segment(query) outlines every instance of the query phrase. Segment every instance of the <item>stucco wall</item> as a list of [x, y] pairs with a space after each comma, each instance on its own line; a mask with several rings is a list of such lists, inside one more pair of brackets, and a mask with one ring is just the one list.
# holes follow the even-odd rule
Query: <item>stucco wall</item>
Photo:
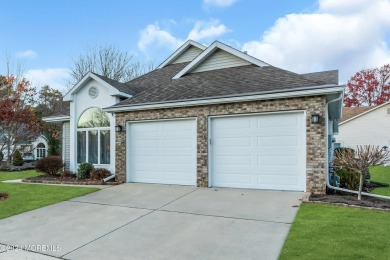
[[197, 117], [197, 185], [201, 187], [208, 187], [208, 117], [216, 115], [246, 114], [264, 112], [296, 110], [306, 110], [306, 151], [307, 155], [306, 162], [306, 183], [307, 191], [313, 193], [325, 193], [326, 151], [326, 135], [325, 122], [322, 120], [321, 124], [311, 124], [311, 114], [320, 114], [324, 119], [325, 115], [325, 96], [316, 96], [314, 97], [308, 97], [262, 101], [255, 101], [251, 102], [201, 106], [181, 108], [175, 108], [152, 110], [116, 113], [116, 123], [123, 126], [123, 131], [116, 134], [116, 172], [118, 180], [124, 182], [126, 181], [126, 131], [125, 127], [127, 121], [178, 118], [193, 117]]

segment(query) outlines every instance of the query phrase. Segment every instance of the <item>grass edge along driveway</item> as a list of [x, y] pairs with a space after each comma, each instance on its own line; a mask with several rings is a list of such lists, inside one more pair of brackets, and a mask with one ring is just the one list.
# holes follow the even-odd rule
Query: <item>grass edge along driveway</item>
[[60, 202], [91, 193], [101, 189], [97, 189], [99, 188], [83, 187], [59, 186], [51, 185], [31, 184], [15, 183], [5, 183], [1, 181], [6, 180], [19, 179], [36, 176], [41, 174], [31, 171], [11, 172], [0, 172], [0, 192], [8, 193], [9, 197], [5, 200], [0, 200], [0, 219], [5, 218], [28, 211]]
[[290, 230], [279, 259], [283, 260], [286, 259], [388, 259], [390, 252], [389, 236], [390, 232], [390, 211], [373, 210], [332, 205], [309, 203], [302, 203]]

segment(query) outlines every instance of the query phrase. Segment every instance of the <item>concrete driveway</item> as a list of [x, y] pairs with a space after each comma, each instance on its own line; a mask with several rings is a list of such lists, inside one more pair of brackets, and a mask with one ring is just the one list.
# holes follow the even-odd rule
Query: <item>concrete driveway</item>
[[[68, 259], [257, 259], [277, 259], [299, 206], [303, 193], [220, 188], [200, 188], [183, 186], [143, 184], [122, 184], [87, 195], [8, 218], [0, 220], [0, 259], [13, 259], [17, 257], [25, 259], [52, 259], [52, 257]], [[32, 252], [6, 250], [9, 245], [20, 246], [29, 245]]]

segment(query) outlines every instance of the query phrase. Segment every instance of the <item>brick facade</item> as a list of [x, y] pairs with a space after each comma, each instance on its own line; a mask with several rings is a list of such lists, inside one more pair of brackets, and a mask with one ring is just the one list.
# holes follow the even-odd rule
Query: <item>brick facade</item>
[[307, 97], [261, 101], [256, 101], [191, 107], [148, 110], [116, 113], [116, 124], [123, 125], [123, 131], [116, 134], [116, 172], [118, 181], [126, 182], [126, 121], [148, 120], [178, 118], [193, 117], [197, 117], [197, 185], [201, 187], [208, 187], [208, 117], [218, 115], [247, 114], [253, 113], [296, 110], [306, 110], [306, 157], [306, 180], [307, 192], [321, 194], [325, 193], [326, 181], [325, 177], [326, 169], [326, 132], [324, 119], [320, 124], [311, 124], [311, 114], [319, 114], [323, 119], [325, 116], [325, 96]]

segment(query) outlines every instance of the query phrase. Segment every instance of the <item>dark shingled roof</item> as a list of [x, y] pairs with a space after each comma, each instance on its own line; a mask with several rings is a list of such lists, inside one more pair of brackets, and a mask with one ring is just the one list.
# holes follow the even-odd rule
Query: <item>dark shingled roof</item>
[[310, 80], [318, 81], [322, 81], [327, 83], [328, 84], [338, 84], [339, 80], [338, 79], [339, 75], [338, 74], [338, 70], [328, 70], [330, 71], [325, 71], [310, 73], [301, 74], [301, 75]]
[[343, 107], [342, 113], [342, 117], [340, 120], [340, 122], [346, 121], [347, 120], [358, 115], [367, 111], [375, 107], [373, 106], [369, 106], [367, 107]]
[[91, 73], [95, 75], [110, 85], [117, 89], [121, 92], [131, 95], [133, 94], [132, 92], [126, 84], [124, 83], [119, 82], [115, 80], [113, 80], [107, 77], [91, 72]]
[[185, 67], [189, 63], [182, 63], [178, 64], [172, 64], [160, 69], [155, 70], [125, 83], [131, 90], [133, 97], [125, 100], [114, 106], [128, 106], [155, 103], [161, 103], [185, 100], [198, 99], [205, 99], [214, 97], [248, 95], [258, 93], [263, 93], [275, 91], [287, 91], [294, 88], [307, 87], [307, 88], [326, 84], [324, 81], [311, 80], [301, 75], [271, 66], [260, 67], [253, 65], [249, 65], [188, 74], [178, 79], [172, 79], [172, 77]]

